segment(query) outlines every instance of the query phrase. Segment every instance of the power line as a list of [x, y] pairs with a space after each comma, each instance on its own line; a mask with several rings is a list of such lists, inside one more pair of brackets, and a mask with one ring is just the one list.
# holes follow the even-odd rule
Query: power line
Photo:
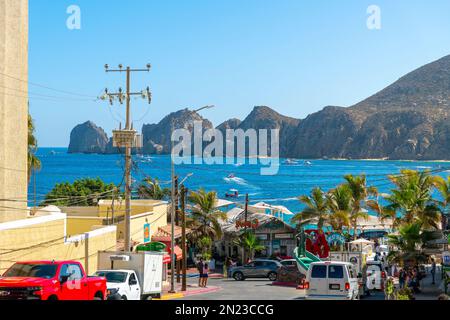
[[30, 81], [21, 79], [4, 73], [0, 72], [0, 74], [6, 77], [22, 82], [27, 83], [30, 85], [43, 88], [49, 90], [65, 94], [74, 96], [78, 96], [92, 98], [96, 99], [98, 97], [96, 97], [89, 95], [73, 92], [68, 91], [54, 88], [44, 85], [36, 83], [34, 83]]

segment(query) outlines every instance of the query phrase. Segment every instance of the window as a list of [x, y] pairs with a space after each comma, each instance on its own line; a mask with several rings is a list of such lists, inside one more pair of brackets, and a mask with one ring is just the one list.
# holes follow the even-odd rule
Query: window
[[54, 277], [56, 273], [57, 265], [53, 264], [22, 264], [18, 263], [18, 264], [13, 265], [10, 269], [6, 271], [3, 277], [32, 277], [49, 279]]
[[348, 266], [349, 277], [352, 278], [350, 279], [356, 278], [355, 270], [354, 270], [352, 266]]
[[63, 264], [60, 271], [60, 278], [64, 276], [66, 276], [68, 277], [68, 281], [79, 280], [83, 278], [83, 275], [79, 265], [73, 264]]
[[83, 274], [79, 265], [75, 264], [70, 264], [69, 267], [70, 276], [69, 280], [79, 280], [83, 278]]
[[324, 265], [316, 265], [312, 267], [311, 278], [326, 278], [327, 267]]
[[267, 263], [263, 261], [255, 261], [254, 264], [255, 267], [262, 267], [267, 266]]
[[330, 279], [343, 279], [344, 277], [344, 275], [343, 266], [331, 265], [329, 267], [328, 275]]
[[134, 273], [132, 273], [129, 278], [129, 285], [133, 284], [131, 283], [134, 282], [136, 283], [137, 281]]
[[123, 272], [113, 272], [115, 271], [109, 272], [103, 271], [100, 271], [96, 272], [96, 274], [97, 276], [104, 277], [106, 278], [107, 282], [116, 283], [122, 283], [126, 281], [127, 273]]

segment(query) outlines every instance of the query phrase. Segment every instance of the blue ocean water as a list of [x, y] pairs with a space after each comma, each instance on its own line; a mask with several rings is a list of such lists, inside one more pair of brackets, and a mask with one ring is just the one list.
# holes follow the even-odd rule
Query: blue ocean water
[[[259, 174], [261, 166], [248, 164], [240, 165], [179, 165], [175, 166], [177, 175], [182, 179], [190, 173], [194, 174], [185, 181], [186, 186], [191, 190], [202, 188], [216, 191], [220, 197], [224, 197], [225, 193], [231, 189], [237, 189], [240, 195], [237, 201], [243, 202], [248, 192], [251, 203], [262, 201], [275, 205], [284, 205], [293, 212], [299, 212], [302, 206], [296, 197], [305, 194], [309, 194], [310, 190], [317, 186], [327, 190], [343, 182], [343, 175], [348, 174], [366, 174], [369, 184], [377, 186], [380, 192], [388, 192], [392, 186], [388, 180], [386, 175], [398, 173], [403, 169], [426, 170], [438, 170], [443, 177], [450, 175], [450, 162], [375, 161], [339, 160], [309, 160], [312, 164], [307, 164], [302, 160], [287, 163], [285, 159], [280, 159], [279, 174], [272, 176], [263, 176]], [[72, 182], [77, 179], [88, 177], [99, 177], [106, 182], [113, 182], [118, 184], [122, 181], [124, 162], [123, 155], [68, 154], [66, 148], [40, 148], [37, 153], [42, 162], [42, 170], [36, 173], [36, 192], [38, 201], [43, 199], [56, 183], [67, 182]], [[170, 155], [155, 156], [146, 157], [133, 156], [134, 163], [133, 180], [136, 184], [146, 176], [156, 177], [170, 188]], [[29, 189], [29, 199], [33, 200], [34, 186], [32, 178]], [[234, 178], [228, 178], [230, 174], [234, 174]]]

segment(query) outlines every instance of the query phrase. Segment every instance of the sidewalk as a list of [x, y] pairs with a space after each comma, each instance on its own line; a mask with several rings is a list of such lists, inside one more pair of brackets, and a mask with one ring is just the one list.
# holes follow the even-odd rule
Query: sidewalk
[[421, 293], [419, 293], [415, 294], [416, 301], [417, 300], [437, 300], [438, 296], [444, 292], [440, 289], [440, 285], [442, 281], [440, 274], [441, 273], [436, 273], [436, 278], [435, 280], [436, 282], [433, 286], [432, 281], [432, 277], [430, 273], [427, 273], [427, 276], [421, 282]]
[[214, 292], [221, 290], [221, 288], [217, 286], [207, 286], [206, 288], [198, 287], [198, 285], [188, 284], [187, 283], [186, 291], [181, 291], [181, 284], [176, 283], [175, 285], [175, 289], [176, 293], [169, 293], [170, 289], [170, 285], [165, 285], [163, 288], [163, 292], [161, 298], [162, 299], [153, 299], [156, 300], [166, 300], [179, 299], [188, 296], [203, 294]]

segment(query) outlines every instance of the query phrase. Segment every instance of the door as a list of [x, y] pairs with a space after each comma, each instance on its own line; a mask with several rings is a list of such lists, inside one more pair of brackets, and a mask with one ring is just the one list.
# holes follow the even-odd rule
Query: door
[[368, 264], [367, 267], [367, 283], [366, 285], [369, 290], [377, 289], [381, 289], [381, 279], [382, 281], [381, 272], [381, 266], [377, 264]]
[[312, 298], [322, 298], [328, 294], [328, 290], [327, 285], [328, 285], [327, 274], [327, 265], [312, 265], [311, 273], [308, 294]]
[[255, 261], [254, 264], [255, 268], [253, 276], [256, 277], [267, 277], [268, 273], [269, 273], [270, 267], [269, 263], [264, 261]]
[[347, 291], [345, 289], [345, 285], [346, 281], [344, 266], [342, 265], [329, 265], [328, 268], [328, 294], [332, 299], [333, 295], [338, 297], [347, 295]]
[[129, 292], [128, 299], [131, 300], [140, 300], [141, 292], [140, 286], [138, 282], [137, 278], [134, 272], [130, 274], [128, 281]]
[[63, 264], [60, 269], [59, 276], [60, 288], [61, 292], [60, 297], [63, 300], [86, 300], [89, 298], [88, 295], [89, 290], [87, 280], [82, 271], [80, 266], [76, 264]]
[[247, 264], [241, 269], [245, 277], [255, 277], [256, 271], [255, 261]]

